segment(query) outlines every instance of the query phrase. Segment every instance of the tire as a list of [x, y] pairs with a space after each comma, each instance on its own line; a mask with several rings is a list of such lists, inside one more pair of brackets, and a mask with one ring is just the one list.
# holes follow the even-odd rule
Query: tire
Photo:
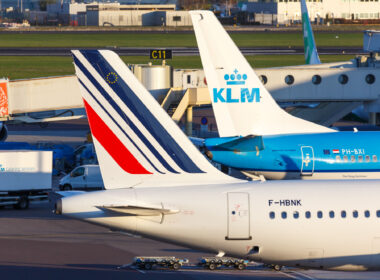
[[71, 185], [67, 184], [66, 183], [63, 187], [63, 191], [68, 191], [72, 190], [72, 189]]
[[152, 268], [152, 264], [148, 263], [144, 263], [146, 264], [144, 265], [146, 270], [151, 270]]
[[246, 267], [246, 265], [242, 263], [240, 263], [235, 267], [239, 270], [244, 270]]
[[209, 269], [211, 270], [215, 270], [216, 268], [216, 264], [214, 263], [210, 263], [208, 266]]
[[181, 268], [181, 264], [179, 263], [174, 263], [172, 266], [173, 269], [176, 270], [180, 269]]
[[282, 268], [282, 266], [280, 265], [273, 265], [273, 269], [276, 271], [280, 271]]
[[21, 210], [26, 209], [30, 208], [29, 207], [29, 203], [28, 196], [24, 195], [22, 196], [20, 196], [18, 203], [13, 205], [14, 208], [17, 209]]

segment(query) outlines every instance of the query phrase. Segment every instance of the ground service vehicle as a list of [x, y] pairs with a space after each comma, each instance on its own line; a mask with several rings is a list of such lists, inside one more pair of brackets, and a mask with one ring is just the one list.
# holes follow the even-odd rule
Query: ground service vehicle
[[217, 269], [215, 268], [223, 266], [226, 267], [233, 267], [237, 269], [242, 270], [246, 268], [248, 264], [248, 260], [226, 257], [202, 257], [199, 261], [199, 265], [209, 269], [212, 270]]
[[0, 150], [0, 206], [13, 205], [14, 208], [21, 209], [25, 209], [29, 207], [29, 201], [38, 201], [47, 199], [48, 191], [50, 191], [52, 187], [52, 151], [18, 150]]
[[147, 256], [139, 256], [134, 258], [133, 265], [134, 265], [141, 269], [145, 269], [149, 270], [153, 268], [153, 266], [157, 266], [166, 267], [176, 270], [178, 270], [185, 263], [189, 263], [188, 259], [183, 259], [177, 258], [173, 256], [150, 257]]
[[76, 167], [72, 172], [62, 178], [59, 183], [59, 190], [99, 190], [104, 189], [104, 186], [99, 167], [99, 165], [84, 165]]

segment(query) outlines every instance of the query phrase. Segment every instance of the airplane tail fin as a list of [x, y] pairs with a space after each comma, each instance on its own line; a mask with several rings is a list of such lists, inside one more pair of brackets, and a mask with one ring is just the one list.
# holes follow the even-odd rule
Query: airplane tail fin
[[73, 55], [76, 72], [84, 102], [97, 154], [104, 183], [107, 189], [133, 187], [182, 185], [214, 183], [236, 180], [222, 173], [211, 165], [190, 141], [127, 67], [115, 52], [104, 50], [74, 50]]
[[208, 11], [190, 11], [203, 66], [205, 73], [220, 137], [281, 134], [298, 133], [332, 132], [331, 129], [297, 118], [290, 115], [280, 108], [261, 82], [245, 58], [229, 36], [213, 13]]
[[306, 64], [321, 64], [320, 58], [319, 58], [315, 41], [314, 36], [312, 29], [308, 12], [305, 0], [301, 0], [301, 4], [302, 24], [303, 32], [304, 44], [304, 48], [305, 58]]

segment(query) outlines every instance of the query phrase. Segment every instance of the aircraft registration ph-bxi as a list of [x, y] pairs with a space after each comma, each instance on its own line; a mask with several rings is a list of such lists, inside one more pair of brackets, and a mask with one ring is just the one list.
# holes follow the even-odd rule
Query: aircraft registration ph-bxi
[[[73, 51], [76, 72], [84, 101], [106, 190], [63, 197], [56, 202], [56, 212], [65, 215], [101, 225], [189, 247], [205, 250], [216, 254], [234, 256], [271, 264], [324, 269], [357, 270], [380, 269], [380, 207], [378, 200], [380, 193], [380, 183], [375, 181], [293, 181], [250, 182], [229, 177], [213, 167], [194, 146], [115, 53], [107, 50], [90, 50], [86, 51]], [[205, 12], [192, 12], [201, 16]]]
[[[280, 108], [264, 86], [247, 61], [214, 15], [208, 12], [192, 13], [193, 25], [207, 81], [220, 138], [209, 138], [204, 141], [208, 157], [214, 161], [243, 171], [246, 175], [251, 176], [263, 175], [270, 179], [293, 179], [297, 178], [310, 179], [380, 179], [380, 163], [378, 159], [380, 152], [377, 142], [380, 137], [380, 132], [338, 132], [332, 129], [292, 116]], [[305, 25], [310, 38], [312, 38], [310, 24]], [[310, 40], [311, 46], [315, 40]], [[311, 57], [318, 58], [317, 54]], [[312, 52], [317, 51], [313, 48]]]

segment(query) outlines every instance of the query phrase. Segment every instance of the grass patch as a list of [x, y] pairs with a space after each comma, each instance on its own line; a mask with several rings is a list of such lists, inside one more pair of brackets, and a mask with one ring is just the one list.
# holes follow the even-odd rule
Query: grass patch
[[[58, 57], [50, 56], [46, 57], [28, 56], [0, 56], [0, 77], [8, 77], [12, 80], [17, 79], [24, 79], [42, 77], [67, 75], [74, 74], [74, 69], [72, 59], [71, 57]], [[304, 64], [304, 55], [258, 55], [256, 56], [245, 56], [251, 65], [255, 68], [275, 67], [284, 66], [299, 65]], [[202, 68], [201, 61], [199, 56], [177, 56], [172, 59], [167, 61], [167, 63], [175, 68], [182, 68], [186, 69], [197, 68]], [[321, 59], [323, 63], [342, 61], [346, 61], [354, 57], [350, 55], [322, 55]], [[144, 56], [137, 56], [125, 57], [121, 57], [125, 63], [134, 64], [148, 63], [150, 59]], [[155, 64], [159, 64], [159, 62], [155, 62]]]
[[[94, 48], [107, 47], [197, 47], [194, 33], [136, 33], [80, 33], [76, 34], [54, 33], [12, 33], [0, 35], [0, 47], [66, 47], [81, 48], [92, 47]], [[239, 47], [302, 47], [303, 43], [302, 32], [296, 33], [264, 32], [257, 33], [229, 33]], [[344, 33], [339, 32], [329, 33], [315, 33], [317, 47], [336, 47], [353, 46], [360, 47], [363, 43], [363, 37], [362, 33]]]
[[0, 56], [0, 77], [7, 77], [12, 80], [19, 79], [35, 78], [39, 77], [58, 76], [74, 74], [74, 69], [73, 62], [71, 57], [39, 56]]

